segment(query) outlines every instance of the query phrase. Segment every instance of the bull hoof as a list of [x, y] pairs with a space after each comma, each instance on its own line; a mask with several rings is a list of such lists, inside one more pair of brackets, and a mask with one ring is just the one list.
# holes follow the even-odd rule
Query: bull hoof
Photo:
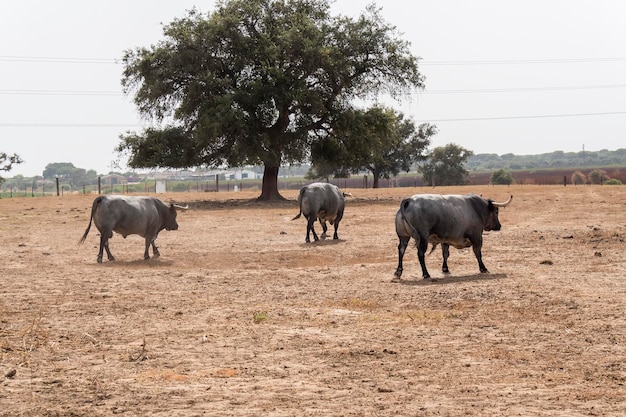
[[401, 269], [397, 269], [395, 273], [394, 274], [394, 278], [398, 278], [398, 280], [401, 276], [403, 272], [403, 270]]
[[425, 280], [427, 280], [431, 278], [430, 275], [424, 275], [423, 278]]
[[102, 257], [98, 257], [97, 259], [97, 263], [102, 263], [103, 261]]
[[447, 268], [442, 268], [442, 272], [446, 274], [449, 274], [450, 273], [448, 268], [446, 267]]

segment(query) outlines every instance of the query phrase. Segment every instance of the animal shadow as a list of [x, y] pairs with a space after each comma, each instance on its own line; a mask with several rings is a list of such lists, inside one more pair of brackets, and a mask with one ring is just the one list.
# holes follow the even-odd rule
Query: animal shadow
[[317, 241], [312, 241], [309, 243], [303, 243], [300, 245], [304, 247], [311, 246], [327, 246], [336, 245], [341, 243], [345, 241], [342, 239], [336, 239], [328, 238], [326, 239], [321, 239]]
[[390, 283], [412, 286], [444, 285], [468, 282], [493, 280], [506, 278], [509, 276], [504, 273], [494, 273], [496, 274], [488, 273], [487, 274], [480, 273], [471, 275], [451, 276], [424, 279], [420, 278], [407, 280], [394, 278]]
[[148, 260], [139, 259], [126, 261], [117, 259], [114, 261], [105, 261], [100, 265], [111, 268], [135, 268], [139, 269], [143, 268], [162, 267], [172, 266], [174, 263], [170, 260], [164, 260], [160, 258], [152, 258]]

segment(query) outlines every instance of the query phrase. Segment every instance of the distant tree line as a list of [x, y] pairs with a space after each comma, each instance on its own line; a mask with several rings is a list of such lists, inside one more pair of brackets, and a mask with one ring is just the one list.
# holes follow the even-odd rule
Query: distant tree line
[[501, 155], [484, 153], [472, 155], [467, 158], [466, 167], [469, 171], [479, 171], [499, 169], [507, 169], [512, 171], [549, 168], [588, 167], [602, 167], [622, 165], [626, 165], [626, 147], [613, 151], [606, 150], [571, 152], [556, 151], [549, 153], [530, 155], [517, 155], [510, 153]]

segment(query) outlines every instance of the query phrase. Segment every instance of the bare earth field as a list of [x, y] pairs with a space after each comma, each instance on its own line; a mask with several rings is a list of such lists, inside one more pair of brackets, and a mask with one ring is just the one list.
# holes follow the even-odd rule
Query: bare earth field
[[[626, 407], [626, 186], [528, 186], [470, 187], [352, 190], [337, 240], [305, 244], [305, 219], [289, 220], [297, 214], [296, 191], [284, 191], [287, 202], [270, 204], [252, 202], [257, 193], [190, 193], [161, 195], [192, 207], [178, 216], [179, 231], [161, 232], [158, 240], [161, 258], [143, 261], [143, 238], [114, 236], [109, 245], [118, 261], [97, 264], [98, 232], [94, 227], [83, 246], [76, 245], [88, 223], [93, 196], [1, 199], [0, 209], [0, 416], [193, 416], [216, 415], [259, 416], [624, 416]], [[472, 251], [451, 249], [450, 274], [442, 274], [440, 250], [426, 257], [433, 280], [422, 280], [414, 246], [407, 251], [402, 282], [391, 282], [398, 261], [394, 219], [401, 198], [420, 192], [479, 193], [503, 202], [513, 193], [512, 205], [500, 210], [501, 232], [484, 233], [483, 257], [490, 274], [480, 274]]]

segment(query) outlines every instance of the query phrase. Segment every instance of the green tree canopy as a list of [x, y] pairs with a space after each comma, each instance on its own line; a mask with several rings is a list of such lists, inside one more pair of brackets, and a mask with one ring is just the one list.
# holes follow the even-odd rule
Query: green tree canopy
[[[22, 163], [23, 161], [19, 155], [15, 154], [10, 155], [4, 152], [0, 152], [0, 171], [8, 172], [12, 169], [13, 165]], [[5, 179], [0, 175], [0, 184], [4, 183]]]
[[149, 48], [141, 47], [125, 52], [122, 84], [127, 93], [134, 92], [134, 101], [142, 115], [153, 122], [153, 126], [139, 133], [128, 132], [120, 137], [119, 152], [128, 154], [131, 168], [170, 167], [264, 165], [264, 176], [260, 199], [280, 198], [277, 185], [278, 172], [281, 164], [307, 161], [312, 142], [326, 135], [339, 115], [351, 107], [351, 100], [382, 92], [395, 96], [423, 87], [423, 77], [418, 70], [418, 58], [410, 54], [408, 43], [400, 38], [395, 28], [384, 22], [377, 7], [371, 5], [356, 19], [329, 15], [330, 0], [225, 0], [219, 2], [215, 11], [205, 16], [194, 10], [164, 27], [164, 39]]
[[374, 178], [373, 187], [378, 188], [380, 178], [389, 178], [396, 175], [401, 171], [409, 171], [412, 164], [425, 159], [424, 152], [430, 143], [430, 137], [438, 131], [434, 125], [423, 124], [416, 128], [413, 121], [404, 119], [403, 115], [389, 108], [376, 106], [366, 110], [347, 110], [339, 116], [330, 135], [314, 144], [312, 150], [312, 167], [310, 177], [314, 177], [314, 172], [320, 178], [327, 178], [332, 171], [335, 177], [344, 176], [348, 173], [356, 173], [366, 170], [371, 172]]
[[77, 169], [73, 163], [67, 162], [56, 162], [47, 164], [44, 170], [43, 175], [44, 178], [52, 178], [59, 177], [64, 179], [67, 178], [69, 179], [70, 175]]
[[73, 187], [78, 187], [90, 184], [97, 179], [97, 174], [95, 170], [87, 170], [75, 167], [73, 163], [67, 162], [56, 162], [47, 164], [43, 173], [43, 177], [49, 179], [57, 177], [63, 181], [68, 183]]
[[468, 171], [465, 169], [464, 165], [468, 157], [474, 154], [473, 152], [455, 144], [449, 144], [442, 147], [437, 147], [430, 152], [428, 162], [419, 167], [419, 171], [422, 173], [425, 183], [442, 186], [457, 185], [462, 185], [467, 184]]
[[513, 183], [514, 179], [512, 174], [510, 170], [504, 169], [500, 169], [493, 172], [490, 177], [490, 184], [495, 185], [509, 185]]

